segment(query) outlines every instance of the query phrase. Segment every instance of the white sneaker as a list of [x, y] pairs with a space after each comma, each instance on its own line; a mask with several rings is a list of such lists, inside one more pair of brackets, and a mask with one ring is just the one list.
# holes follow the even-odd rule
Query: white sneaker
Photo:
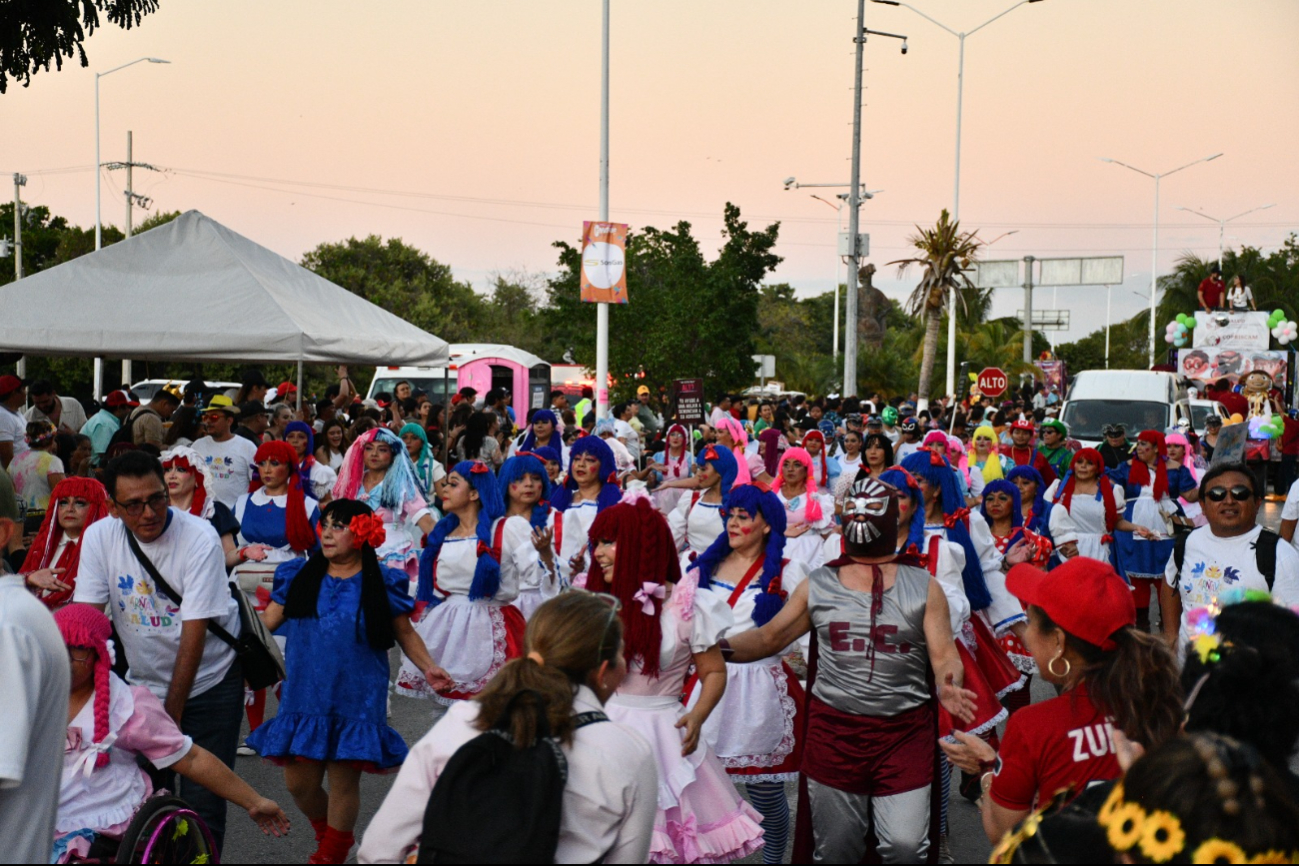
[[239, 746], [236, 751], [238, 756], [246, 757], [250, 756], [254, 756], [258, 754], [253, 748], [244, 743]]

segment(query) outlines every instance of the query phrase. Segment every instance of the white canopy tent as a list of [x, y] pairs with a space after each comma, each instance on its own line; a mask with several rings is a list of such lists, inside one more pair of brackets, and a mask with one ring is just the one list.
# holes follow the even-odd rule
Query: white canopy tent
[[170, 223], [0, 288], [0, 350], [39, 355], [236, 363], [298, 362], [307, 363], [439, 366], [448, 363], [448, 343], [242, 236], [193, 209]]

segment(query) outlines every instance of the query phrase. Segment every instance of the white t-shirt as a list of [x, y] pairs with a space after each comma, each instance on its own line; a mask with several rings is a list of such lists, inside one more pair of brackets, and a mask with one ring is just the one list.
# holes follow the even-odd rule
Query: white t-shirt
[[900, 465], [905, 457], [920, 450], [923, 447], [921, 442], [899, 442], [894, 449], [894, 465]]
[[1246, 309], [1253, 299], [1252, 292], [1248, 286], [1232, 287], [1228, 292], [1229, 303], [1233, 309]]
[[[83, 540], [74, 601], [107, 606], [116, 627], [130, 664], [129, 682], [146, 686], [158, 698], [165, 701], [180, 644], [183, 620], [212, 619], [232, 634], [239, 634], [239, 614], [226, 577], [223, 548], [214, 528], [207, 521], [171, 507], [166, 528], [156, 541], [139, 544], [141, 550], [183, 601], [179, 607], [158, 592], [155, 583], [131, 551], [121, 519], [101, 519], [86, 530]], [[210, 630], [190, 695], [197, 696], [218, 684], [228, 671], [234, 659], [234, 651]]]
[[26, 423], [22, 416], [10, 411], [6, 406], [0, 406], [0, 443], [9, 442], [13, 444], [13, 453], [15, 457], [29, 449], [26, 439]]
[[[1288, 491], [1281, 515], [1281, 520], [1299, 520], [1299, 480], [1296, 480], [1291, 486]], [[1291, 539], [1293, 544], [1299, 549], [1299, 532], [1296, 532], [1295, 537]]]
[[[1187, 538], [1180, 579], [1174, 556], [1170, 556], [1165, 573], [1165, 582], [1180, 591], [1183, 608], [1183, 616], [1179, 634], [1179, 647], [1184, 647], [1188, 640], [1186, 614], [1192, 610], [1209, 605], [1225, 590], [1234, 588], [1268, 590], [1267, 580], [1258, 570], [1254, 546], [1262, 530], [1261, 525], [1240, 536], [1224, 538], [1213, 535], [1209, 526], [1194, 530]], [[1276, 569], [1271, 590], [1274, 600], [1288, 607], [1299, 604], [1299, 553], [1287, 544], [1277, 544]]]
[[192, 447], [207, 463], [212, 473], [214, 490], [210, 492], [216, 500], [232, 509], [239, 496], [248, 492], [257, 447], [241, 436], [236, 435], [223, 442], [218, 442], [208, 435], [194, 442]]
[[50, 859], [57, 809], [66, 732], [70, 671], [66, 648], [50, 613], [24, 586], [19, 576], [0, 576], [0, 694], [5, 702], [0, 729], [0, 863], [47, 863]]
[[633, 459], [638, 459], [641, 452], [640, 435], [630, 423], [626, 421], [615, 419], [615, 436], [624, 442]]

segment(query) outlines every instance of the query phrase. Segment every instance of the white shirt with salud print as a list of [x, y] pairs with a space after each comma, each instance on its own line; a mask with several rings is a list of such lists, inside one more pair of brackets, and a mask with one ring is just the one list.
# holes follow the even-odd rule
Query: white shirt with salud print
[[1233, 310], [1246, 310], [1253, 299], [1252, 292], [1248, 286], [1232, 287], [1228, 292], [1228, 296], [1229, 302]]
[[[1258, 570], [1255, 547], [1263, 527], [1259, 526], [1242, 535], [1231, 537], [1214, 536], [1209, 525], [1197, 529], [1188, 535], [1180, 575], [1174, 557], [1170, 556], [1165, 573], [1165, 582], [1180, 593], [1183, 609], [1183, 614], [1179, 632], [1179, 649], [1184, 648], [1189, 638], [1186, 615], [1192, 610], [1209, 605], [1223, 592], [1229, 589], [1253, 589], [1269, 591], [1267, 580]], [[1289, 545], [1277, 543], [1275, 576], [1270, 590], [1275, 601], [1288, 607], [1299, 605], [1299, 552]]]
[[50, 861], [57, 812], [66, 730], [70, 673], [67, 650], [49, 611], [24, 587], [21, 577], [0, 575], [0, 690], [5, 706], [0, 727], [0, 863], [45, 863]]
[[[151, 543], [139, 542], [140, 549], [175, 592], [183, 598], [180, 606], [158, 592], [157, 586], [131, 550], [122, 520], [113, 517], [96, 522], [84, 532], [74, 601], [107, 606], [130, 664], [129, 682], [147, 687], [159, 700], [166, 700], [180, 646], [182, 622], [210, 618], [234, 635], [240, 630], [238, 611], [229, 586], [221, 543], [210, 522], [170, 507], [165, 531]], [[190, 696], [198, 696], [219, 683], [235, 660], [233, 649], [209, 630]]]
[[0, 406], [0, 443], [10, 442], [13, 446], [13, 456], [16, 457], [29, 449], [26, 439], [26, 423], [21, 415], [14, 413], [5, 406]]
[[239, 435], [235, 435], [221, 443], [206, 435], [194, 442], [192, 447], [205, 461], [211, 470], [213, 479], [213, 490], [209, 492], [215, 499], [233, 510], [238, 497], [246, 493], [252, 478], [253, 463], [257, 448], [250, 441]]

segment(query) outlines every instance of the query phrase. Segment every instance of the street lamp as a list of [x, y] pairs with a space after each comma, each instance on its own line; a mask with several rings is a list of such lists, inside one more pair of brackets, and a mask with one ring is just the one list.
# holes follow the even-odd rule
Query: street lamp
[[[95, 74], [95, 162], [96, 198], [95, 249], [100, 250], [102, 246], [101, 187], [100, 127], [99, 94], [99, 78], [141, 62], [169, 65], [170, 61], [149, 57], [142, 57], [104, 72]], [[95, 400], [100, 400], [102, 389], [102, 359], [97, 357], [94, 361], [93, 382], [93, 393]], [[123, 360], [124, 379], [130, 379], [130, 360]]]
[[1196, 160], [1166, 172], [1152, 173], [1111, 158], [1100, 158], [1103, 162], [1116, 164], [1138, 173], [1154, 179], [1154, 209], [1151, 274], [1149, 338], [1149, 366], [1153, 367], [1156, 343], [1156, 318], [1158, 231], [1159, 197], [1160, 179], [1197, 164], [1210, 161], [1222, 156], [1222, 152], [1210, 156]]
[[96, 206], [96, 218], [95, 249], [99, 250], [102, 246], [101, 199], [101, 185], [100, 176], [101, 172], [100, 145], [99, 79], [120, 70], [141, 62], [146, 62], [158, 64], [169, 64], [171, 61], [149, 57], [143, 57], [101, 73], [95, 73], [95, 132], [96, 142], [95, 146]]
[[[959, 221], [960, 213], [959, 209], [963, 88], [963, 75], [965, 39], [1026, 3], [1036, 3], [1042, 0], [1021, 0], [997, 15], [967, 32], [959, 32], [943, 24], [910, 4], [896, 0], [872, 0], [883, 5], [904, 7], [914, 12], [957, 38], [959, 43], [958, 78], [953, 209], [953, 221]], [[949, 305], [950, 309], [948, 329], [946, 393], [950, 395], [955, 393], [956, 356], [956, 318], [957, 304], [956, 289], [954, 285], [949, 292]]]
[[1275, 203], [1259, 206], [1225, 219], [1220, 219], [1190, 208], [1178, 206], [1177, 210], [1189, 212], [1218, 223], [1220, 228], [1219, 239], [1219, 252], [1218, 265], [1221, 270], [1223, 262], [1225, 226], [1228, 223], [1254, 212], [1274, 207]]

